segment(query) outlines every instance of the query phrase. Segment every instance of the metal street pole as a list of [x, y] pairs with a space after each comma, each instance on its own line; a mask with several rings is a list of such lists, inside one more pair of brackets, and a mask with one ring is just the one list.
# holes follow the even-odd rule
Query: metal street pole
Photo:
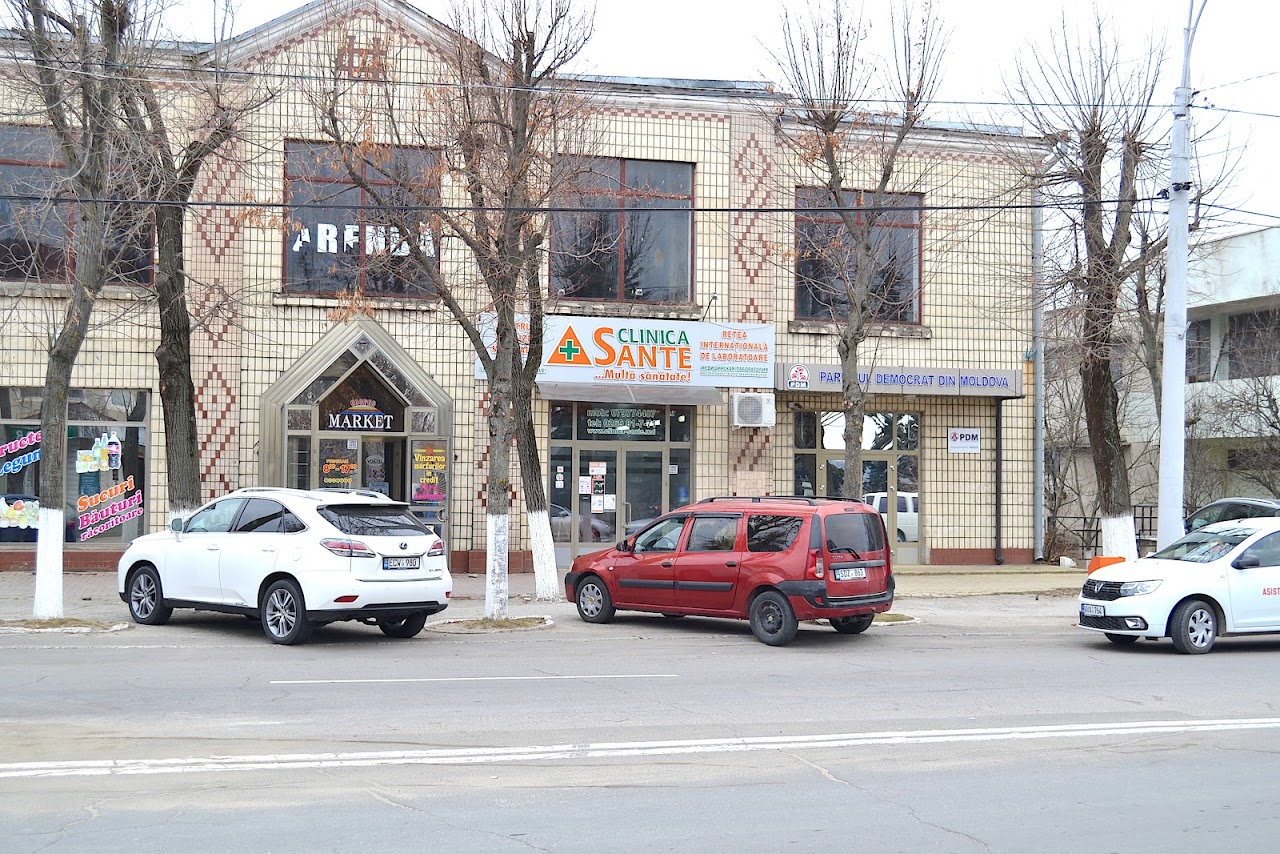
[[1164, 314], [1158, 505], [1157, 545], [1162, 548], [1184, 535], [1185, 385], [1187, 306], [1188, 218], [1190, 179], [1189, 111], [1192, 95], [1190, 84], [1190, 54], [1195, 31], [1207, 0], [1201, 0], [1199, 12], [1191, 0], [1184, 37], [1184, 50], [1180, 84], [1174, 94], [1170, 173], [1167, 278], [1164, 297]]

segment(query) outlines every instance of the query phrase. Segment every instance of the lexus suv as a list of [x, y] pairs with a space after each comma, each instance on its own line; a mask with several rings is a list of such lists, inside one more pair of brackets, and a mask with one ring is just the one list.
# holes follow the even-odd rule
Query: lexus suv
[[341, 620], [354, 620], [379, 627], [386, 636], [409, 639], [423, 630], [427, 617], [446, 609], [453, 589], [442, 539], [410, 513], [407, 506], [376, 492], [355, 490], [301, 490], [263, 487], [239, 489], [209, 503], [184, 520], [174, 519], [170, 530], [135, 538], [118, 563], [118, 592], [136, 623], [154, 625], [166, 623], [176, 607], [241, 614], [260, 621], [267, 638], [280, 645], [306, 642], [314, 626]]
[[566, 596], [576, 603], [580, 618], [591, 623], [609, 622], [618, 609], [654, 612], [670, 617], [693, 615], [747, 619], [756, 639], [778, 647], [794, 639], [800, 620], [826, 619], [837, 632], [856, 635], [868, 629], [877, 613], [891, 609], [895, 587], [882, 517], [872, 508], [858, 500], [766, 496], [710, 498], [666, 513], [613, 548], [577, 557], [565, 579]]

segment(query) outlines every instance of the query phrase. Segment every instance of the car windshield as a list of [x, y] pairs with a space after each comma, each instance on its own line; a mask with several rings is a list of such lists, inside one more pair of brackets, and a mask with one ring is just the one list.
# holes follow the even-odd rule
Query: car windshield
[[318, 508], [318, 514], [343, 533], [354, 536], [428, 536], [433, 533], [421, 523], [402, 506], [390, 505], [332, 505]]
[[1203, 529], [1191, 533], [1151, 556], [1156, 558], [1203, 563], [1207, 563], [1218, 559], [1229, 553], [1239, 544], [1257, 532], [1254, 528], [1234, 527], [1211, 531]]

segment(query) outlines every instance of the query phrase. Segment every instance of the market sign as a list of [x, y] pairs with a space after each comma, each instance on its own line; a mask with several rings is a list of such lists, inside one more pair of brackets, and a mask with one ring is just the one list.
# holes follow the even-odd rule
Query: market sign
[[[1022, 397], [1022, 372], [1016, 370], [901, 367], [877, 367], [868, 369], [859, 368], [858, 379], [864, 390], [870, 393], [888, 394], [1015, 398]], [[780, 361], [775, 364], [774, 388], [778, 390], [804, 390], [820, 392], [841, 392], [843, 383], [843, 372], [839, 365]]]
[[327, 414], [327, 420], [322, 429], [329, 430], [377, 431], [394, 431], [394, 415], [383, 412], [375, 400], [364, 398], [356, 398], [351, 400], [348, 408]]
[[[702, 387], [756, 388], [771, 385], [775, 344], [772, 324], [738, 324], [622, 318], [551, 315], [544, 318], [542, 366], [537, 375], [538, 382], [610, 385], [635, 384]], [[494, 314], [482, 315], [477, 325], [491, 353], [495, 352]], [[527, 354], [528, 316], [518, 315], [515, 321], [523, 355]], [[476, 361], [476, 379], [484, 379], [483, 367]]]

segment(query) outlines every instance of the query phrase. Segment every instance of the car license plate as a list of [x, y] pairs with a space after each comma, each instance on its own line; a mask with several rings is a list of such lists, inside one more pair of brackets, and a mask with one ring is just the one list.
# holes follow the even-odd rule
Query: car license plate
[[416, 569], [420, 568], [420, 557], [385, 557], [383, 564], [383, 568], [387, 570], [393, 570]]
[[1093, 616], [1100, 617], [1105, 616], [1105, 611], [1104, 606], [1087, 604], [1081, 604], [1081, 614], [1085, 616]]
[[838, 581], [846, 581], [866, 578], [866, 567], [844, 567], [844, 568], [834, 568], [834, 578]]

